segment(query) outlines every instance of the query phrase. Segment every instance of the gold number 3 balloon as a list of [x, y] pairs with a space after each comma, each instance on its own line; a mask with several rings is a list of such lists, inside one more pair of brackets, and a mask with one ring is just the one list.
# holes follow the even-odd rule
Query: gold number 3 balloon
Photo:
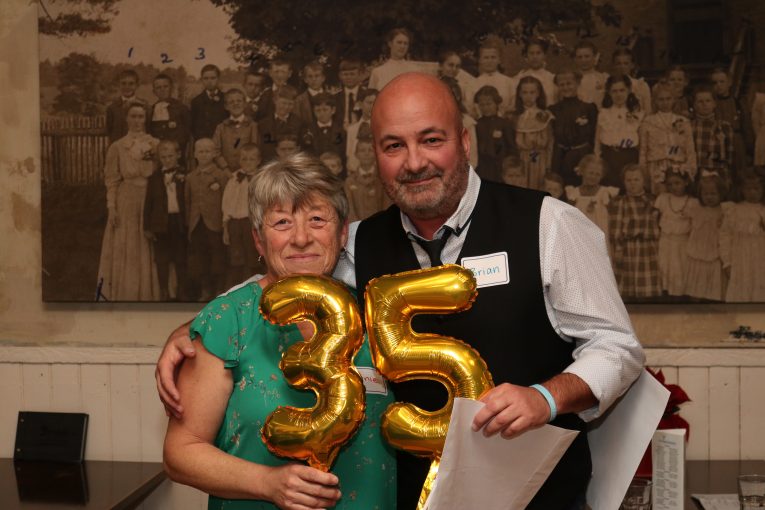
[[284, 278], [264, 288], [260, 306], [261, 313], [271, 322], [282, 325], [308, 320], [314, 325], [315, 333], [309, 340], [293, 344], [283, 355], [280, 366], [287, 380], [293, 387], [312, 390], [317, 395], [317, 402], [313, 408], [278, 407], [268, 418], [262, 430], [262, 437], [269, 450], [278, 455], [307, 461], [311, 466], [324, 471], [328, 471], [343, 444], [353, 436], [364, 417], [365, 391], [361, 377], [351, 363], [362, 344], [363, 334], [360, 317], [355, 299], [343, 286], [324, 276], [301, 275]]
[[477, 294], [475, 280], [471, 271], [457, 265], [447, 265], [428, 269], [405, 272], [372, 280], [367, 286], [365, 300], [366, 323], [374, 362], [378, 370], [390, 380], [395, 382], [416, 379], [428, 379], [440, 382], [448, 389], [449, 402], [440, 410], [429, 412], [408, 403], [392, 403], [385, 412], [381, 426], [382, 435], [393, 446], [416, 455], [431, 457], [433, 461], [420, 498], [419, 509], [423, 506], [436, 475], [438, 463], [448, 428], [454, 396], [476, 399], [493, 386], [491, 376], [484, 361], [474, 349], [460, 340], [429, 333], [416, 333], [410, 328], [413, 315], [421, 313], [455, 313], [469, 309]]

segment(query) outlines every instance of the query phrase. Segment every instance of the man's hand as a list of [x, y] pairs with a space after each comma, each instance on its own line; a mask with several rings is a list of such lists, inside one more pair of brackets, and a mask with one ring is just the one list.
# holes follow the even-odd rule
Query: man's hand
[[536, 389], [504, 383], [485, 393], [479, 400], [487, 404], [476, 415], [473, 421], [473, 430], [477, 431], [483, 428], [483, 434], [488, 437], [499, 432], [503, 438], [511, 438], [528, 430], [540, 427], [548, 422], [550, 415], [550, 408], [544, 397]]
[[184, 411], [180, 401], [180, 395], [175, 383], [180, 366], [186, 357], [192, 357], [196, 355], [196, 351], [190, 338], [190, 321], [172, 332], [167, 341], [159, 358], [155, 372], [155, 378], [160, 399], [164, 405], [167, 416], [172, 415], [179, 419]]

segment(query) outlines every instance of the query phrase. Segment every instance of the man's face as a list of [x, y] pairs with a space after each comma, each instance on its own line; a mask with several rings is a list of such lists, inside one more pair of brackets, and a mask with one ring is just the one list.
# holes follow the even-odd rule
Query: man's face
[[335, 112], [335, 108], [327, 104], [318, 104], [313, 107], [313, 111], [317, 121], [323, 124], [330, 123]]
[[479, 51], [479, 71], [482, 73], [488, 73], [497, 71], [500, 59], [499, 50], [492, 48], [484, 48]]
[[218, 73], [213, 70], [209, 70], [202, 73], [201, 78], [203, 85], [205, 89], [212, 92], [216, 90], [218, 86]]
[[454, 212], [467, 186], [468, 168], [467, 156], [470, 146], [467, 130], [456, 122], [458, 117], [451, 92], [433, 78], [413, 77], [401, 80], [378, 96], [372, 117], [372, 128], [380, 177], [387, 194], [412, 219], [445, 219]]
[[244, 86], [245, 92], [249, 98], [254, 98], [258, 96], [262, 91], [264, 87], [264, 78], [261, 76], [251, 75], [247, 75], [244, 82]]
[[161, 78], [154, 80], [153, 85], [153, 91], [156, 97], [161, 101], [165, 101], [170, 98], [171, 92], [171, 86], [170, 81], [166, 79]]
[[269, 75], [274, 83], [278, 87], [283, 86], [291, 76], [291, 67], [287, 64], [279, 64], [275, 65], [272, 65], [269, 70]]
[[359, 68], [343, 70], [339, 71], [339, 78], [344, 87], [351, 89], [356, 87], [360, 83], [361, 79], [361, 74]]
[[119, 86], [120, 92], [123, 97], [132, 97], [135, 93], [137, 89], [138, 84], [135, 78], [131, 76], [123, 76], [119, 81]]

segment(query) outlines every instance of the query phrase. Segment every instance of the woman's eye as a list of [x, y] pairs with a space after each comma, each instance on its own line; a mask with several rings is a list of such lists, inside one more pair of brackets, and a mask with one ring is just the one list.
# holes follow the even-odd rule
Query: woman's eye
[[291, 228], [291, 223], [286, 219], [279, 219], [281, 220], [277, 220], [272, 224], [272, 228], [276, 230], [286, 230], [290, 228]]
[[318, 216], [313, 216], [310, 220], [311, 225], [314, 227], [322, 227], [328, 223], [328, 220], [322, 217]]

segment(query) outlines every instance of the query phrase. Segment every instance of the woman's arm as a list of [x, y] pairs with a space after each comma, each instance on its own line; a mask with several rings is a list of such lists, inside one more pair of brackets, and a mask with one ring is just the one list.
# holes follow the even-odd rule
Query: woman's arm
[[324, 508], [333, 506], [341, 495], [335, 486], [339, 483], [336, 476], [299, 464], [290, 464], [276, 468], [253, 463], [228, 454], [213, 445], [213, 441], [222, 422], [233, 385], [231, 372], [224, 368], [223, 361], [209, 353], [200, 342], [196, 347], [197, 355], [183, 362], [178, 381], [178, 388], [186, 396], [183, 418], [170, 418], [164, 445], [164, 460], [165, 470], [174, 481], [193, 486], [216, 496], [232, 499], [256, 499], [270, 501], [281, 508], [299, 510]]

